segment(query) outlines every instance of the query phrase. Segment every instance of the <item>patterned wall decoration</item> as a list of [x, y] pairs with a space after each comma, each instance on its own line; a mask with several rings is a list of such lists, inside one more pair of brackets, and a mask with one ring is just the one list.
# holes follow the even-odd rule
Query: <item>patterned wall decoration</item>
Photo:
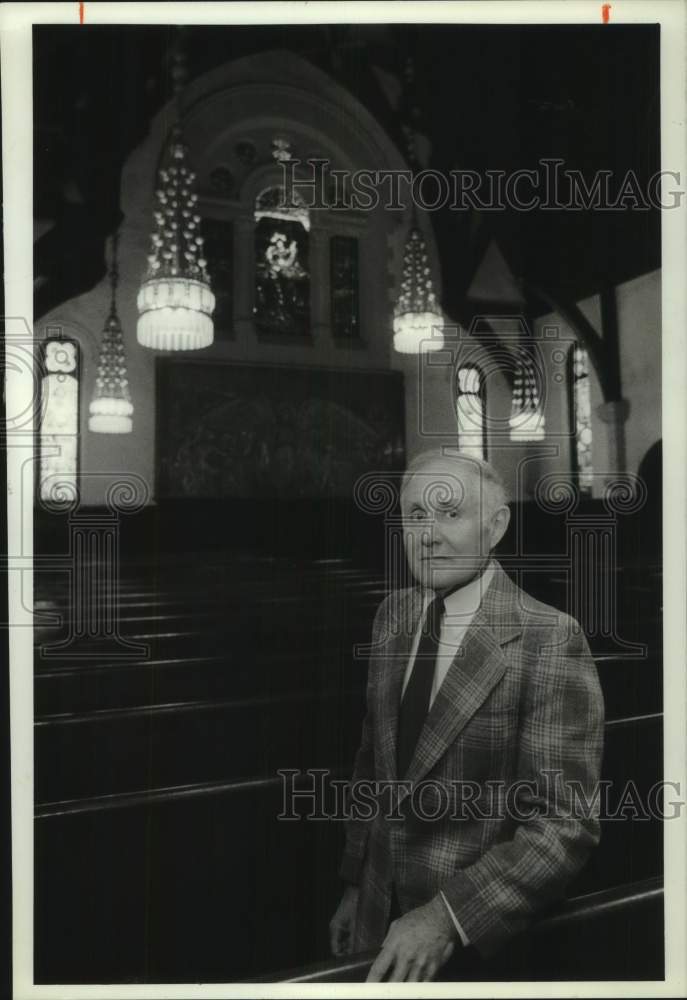
[[157, 364], [158, 431], [157, 498], [351, 498], [356, 478], [372, 471], [388, 472], [404, 467], [404, 436], [403, 385], [401, 373], [246, 365], [159, 358]]

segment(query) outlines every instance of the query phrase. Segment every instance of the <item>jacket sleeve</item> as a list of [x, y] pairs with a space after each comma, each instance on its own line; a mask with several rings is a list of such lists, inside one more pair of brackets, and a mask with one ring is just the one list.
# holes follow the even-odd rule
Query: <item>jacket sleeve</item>
[[[355, 885], [359, 884], [367, 843], [369, 824], [361, 819], [348, 818], [346, 825], [346, 840], [339, 872], [341, 879]], [[352, 779], [353, 784], [364, 779], [374, 780], [374, 751], [372, 741], [372, 726], [369, 707], [363, 723], [361, 742], [356, 755]]]
[[[351, 784], [365, 780], [374, 781], [376, 772], [375, 766], [373, 732], [374, 734], [374, 718], [372, 693], [374, 684], [374, 651], [377, 646], [385, 642], [387, 627], [387, 620], [390, 596], [382, 601], [377, 610], [372, 628], [372, 642], [366, 694], [366, 714], [363, 721], [361, 740], [355, 759]], [[339, 872], [341, 879], [353, 884], [359, 884], [367, 846], [370, 823], [363, 819], [348, 818], [346, 826], [346, 840]]]
[[561, 897], [569, 880], [579, 872], [599, 839], [599, 781], [603, 745], [604, 705], [596, 668], [581, 630], [571, 636], [572, 619], [565, 618], [563, 628], [557, 630], [538, 654], [531, 653], [536, 665], [526, 686], [519, 737], [517, 817], [513, 837], [494, 845], [477, 861], [452, 876], [440, 887], [471, 943], [486, 957], [498, 949], [507, 939], [524, 928], [541, 908]]

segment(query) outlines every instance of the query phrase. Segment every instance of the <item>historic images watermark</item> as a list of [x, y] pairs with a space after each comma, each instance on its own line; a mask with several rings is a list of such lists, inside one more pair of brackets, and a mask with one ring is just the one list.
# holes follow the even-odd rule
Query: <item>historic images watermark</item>
[[351, 170], [333, 169], [327, 159], [282, 159], [284, 207], [298, 203], [309, 209], [371, 211], [380, 208], [400, 211], [410, 204], [425, 212], [478, 210], [483, 211], [618, 211], [680, 208], [684, 194], [679, 171], [659, 170], [642, 182], [635, 171], [629, 170], [619, 177], [609, 170], [600, 170], [587, 177], [580, 169], [565, 168], [563, 159], [551, 158], [539, 159], [536, 168], [511, 171], [488, 169], [482, 172], [468, 169], [456, 169], [446, 172], [435, 169], [411, 170]]
[[678, 819], [685, 804], [679, 782], [662, 780], [641, 791], [632, 779], [620, 785], [609, 780], [601, 780], [590, 788], [575, 780], [564, 780], [561, 769], [542, 769], [533, 779], [522, 779], [509, 783], [502, 780], [475, 781], [459, 779], [448, 781], [426, 779], [415, 782], [407, 780], [360, 780], [351, 782], [336, 777], [327, 769], [287, 769], [278, 769], [282, 791], [282, 808], [277, 818], [286, 821], [311, 820], [371, 822], [378, 819], [404, 821], [413, 818], [421, 822], [511, 820], [519, 824], [536, 819], [568, 820], [639, 821]]

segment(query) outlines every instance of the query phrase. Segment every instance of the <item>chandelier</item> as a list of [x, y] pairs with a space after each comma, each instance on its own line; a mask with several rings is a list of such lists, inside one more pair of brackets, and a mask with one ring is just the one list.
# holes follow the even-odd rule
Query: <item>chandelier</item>
[[395, 350], [400, 353], [421, 353], [440, 349], [444, 346], [443, 327], [443, 318], [436, 301], [425, 242], [415, 220], [404, 247], [403, 267], [400, 294], [395, 306], [393, 323], [394, 337], [393, 341]]
[[529, 356], [521, 354], [518, 360], [514, 377], [511, 412], [509, 420], [511, 440], [528, 441], [536, 441], [543, 440], [545, 436], [545, 419], [542, 407], [534, 362]]
[[88, 426], [90, 431], [98, 433], [119, 434], [132, 432], [133, 407], [128, 384], [124, 343], [122, 330], [116, 307], [116, 291], [118, 282], [117, 251], [118, 236], [114, 234], [112, 238], [112, 257], [110, 270], [111, 298], [110, 311], [104, 326], [99, 360], [93, 396], [89, 406], [89, 415]]
[[180, 90], [186, 75], [181, 51], [176, 50], [174, 72], [177, 120], [172, 128], [159, 171], [155, 197], [154, 222], [146, 273], [137, 297], [139, 316], [137, 327], [137, 339], [144, 347], [168, 351], [201, 349], [213, 343], [214, 331], [212, 315], [216, 301], [210, 286], [200, 227], [201, 220], [197, 206], [198, 197], [194, 190], [196, 175], [189, 165], [188, 152], [179, 121], [178, 103]]
[[[412, 222], [404, 248], [400, 292], [394, 310], [393, 328], [394, 334], [393, 341], [394, 349], [399, 353], [418, 354], [441, 349], [444, 345], [443, 326], [443, 317], [436, 300], [426, 244], [417, 222], [414, 208]], [[415, 131], [412, 123], [418, 119], [419, 113], [416, 103], [411, 97], [414, 80], [414, 67], [412, 59], [407, 59], [405, 69], [405, 96], [408, 120], [404, 127], [407, 143], [407, 159], [414, 171], [419, 165]]]

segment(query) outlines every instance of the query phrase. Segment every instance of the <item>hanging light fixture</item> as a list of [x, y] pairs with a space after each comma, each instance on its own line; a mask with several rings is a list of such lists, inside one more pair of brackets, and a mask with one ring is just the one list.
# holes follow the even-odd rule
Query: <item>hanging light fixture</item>
[[131, 433], [133, 409], [128, 382], [123, 334], [116, 306], [116, 293], [118, 281], [117, 252], [118, 236], [115, 232], [111, 242], [111, 265], [110, 270], [111, 300], [110, 311], [104, 326], [99, 362], [97, 370], [94, 393], [89, 408], [88, 430], [98, 433], [117, 434]]
[[425, 241], [418, 227], [415, 223], [411, 229], [404, 248], [403, 268], [400, 294], [395, 307], [393, 325], [395, 350], [400, 353], [421, 353], [440, 349], [444, 346], [443, 319], [435, 298]]
[[530, 356], [521, 350], [517, 363], [514, 378], [511, 412], [509, 420], [511, 441], [536, 441], [543, 440], [545, 436], [545, 419], [541, 403], [534, 362]]
[[[438, 350], [444, 347], [443, 317], [436, 300], [426, 244], [418, 224], [415, 209], [413, 205], [412, 224], [404, 248], [400, 293], [395, 306], [393, 324], [394, 336], [393, 340], [394, 348], [398, 353], [415, 354]], [[419, 166], [415, 132], [412, 122], [419, 117], [417, 106], [409, 100], [414, 78], [413, 60], [407, 59], [405, 73], [406, 102], [410, 105], [408, 113], [409, 121], [404, 129], [407, 141], [407, 157], [412, 170]]]
[[154, 220], [147, 270], [137, 298], [138, 311], [137, 339], [143, 346], [158, 350], [192, 350], [207, 347], [214, 341], [213, 315], [215, 298], [210, 286], [197, 206], [198, 195], [193, 190], [197, 176], [188, 164], [188, 148], [184, 140], [179, 118], [179, 97], [186, 75], [183, 52], [177, 47], [173, 72], [176, 116], [158, 174]]

